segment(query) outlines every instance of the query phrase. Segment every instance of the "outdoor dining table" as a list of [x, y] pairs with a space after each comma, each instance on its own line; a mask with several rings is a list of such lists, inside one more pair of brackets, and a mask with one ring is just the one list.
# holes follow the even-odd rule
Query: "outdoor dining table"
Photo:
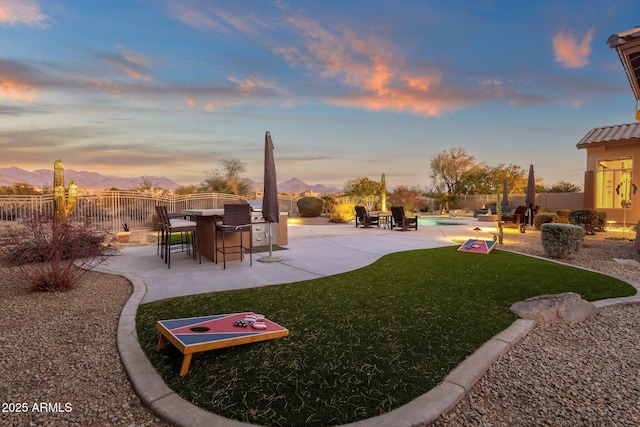
[[[181, 211], [183, 214], [192, 216], [196, 221], [198, 225], [197, 238], [201, 255], [211, 261], [216, 262], [218, 245], [221, 245], [221, 237], [219, 240], [216, 228], [216, 223], [222, 221], [224, 217], [224, 209], [189, 209]], [[235, 233], [229, 233], [226, 237], [226, 243], [229, 245], [235, 245], [239, 244], [240, 238], [240, 232]], [[227, 255], [227, 260], [239, 259], [244, 254], [238, 253]], [[249, 239], [248, 232], [243, 232], [247, 234], [243, 238]]]
[[390, 228], [391, 224], [391, 213], [389, 212], [372, 212], [372, 216], [377, 217], [379, 225], [386, 229], [386, 228]]

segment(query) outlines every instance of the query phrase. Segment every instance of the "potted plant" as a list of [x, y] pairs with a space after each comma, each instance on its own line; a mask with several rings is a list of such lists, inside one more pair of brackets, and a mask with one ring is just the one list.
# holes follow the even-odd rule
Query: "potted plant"
[[118, 232], [116, 235], [118, 239], [118, 243], [128, 243], [131, 232], [130, 233], [129, 227], [127, 223], [123, 223], [122, 226], [124, 231]]

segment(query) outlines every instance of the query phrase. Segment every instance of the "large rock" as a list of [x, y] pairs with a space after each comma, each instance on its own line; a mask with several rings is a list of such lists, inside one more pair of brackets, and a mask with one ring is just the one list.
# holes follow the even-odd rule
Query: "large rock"
[[582, 299], [580, 295], [572, 292], [561, 293], [563, 294], [549, 295], [544, 295], [538, 296], [519, 302], [513, 304], [510, 309], [514, 313], [524, 319], [534, 320], [538, 322], [551, 323], [566, 323], [571, 324], [579, 322], [594, 314], [598, 311], [597, 307], [591, 303]]

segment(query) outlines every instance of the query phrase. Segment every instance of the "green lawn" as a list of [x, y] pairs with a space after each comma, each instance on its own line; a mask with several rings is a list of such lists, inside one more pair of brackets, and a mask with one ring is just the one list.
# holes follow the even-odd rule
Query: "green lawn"
[[[508, 311], [511, 304], [536, 295], [574, 291], [589, 300], [632, 295], [636, 290], [626, 283], [603, 275], [503, 251], [482, 255], [456, 252], [456, 246], [391, 254], [364, 268], [331, 277], [295, 283], [183, 297], [140, 305], [137, 318], [138, 336], [145, 352], [171, 388], [196, 405], [226, 417], [268, 426], [321, 426], [343, 424], [385, 413], [410, 401], [434, 387], [461, 361], [494, 335], [508, 327], [517, 317]], [[171, 346], [161, 351], [156, 350], [158, 335], [154, 326], [157, 320], [253, 310], [288, 328], [291, 335], [279, 339], [194, 355], [189, 372], [183, 379], [178, 376], [182, 355]]]

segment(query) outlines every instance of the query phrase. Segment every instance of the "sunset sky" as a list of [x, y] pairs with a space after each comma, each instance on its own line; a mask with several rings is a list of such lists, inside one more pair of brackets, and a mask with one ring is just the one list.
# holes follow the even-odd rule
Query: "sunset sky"
[[591, 128], [635, 121], [635, 101], [617, 54], [605, 42], [610, 35], [640, 25], [640, 1], [623, 1], [373, 0], [273, 1], [143, 0], [0, 0], [0, 167], [16, 166], [28, 170], [52, 168], [54, 160], [61, 158], [67, 168], [121, 176], [165, 176], [181, 184], [200, 183], [222, 158], [237, 158], [247, 164], [246, 177], [262, 181], [264, 134], [272, 132], [279, 182], [296, 177], [308, 183], [341, 186], [350, 179], [364, 176], [377, 180], [384, 171], [389, 188], [399, 185], [430, 187], [429, 162], [434, 155], [448, 148], [462, 147], [477, 160], [492, 166], [514, 163], [527, 170], [531, 164], [547, 186], [563, 180], [582, 186], [587, 154], [575, 145]]

